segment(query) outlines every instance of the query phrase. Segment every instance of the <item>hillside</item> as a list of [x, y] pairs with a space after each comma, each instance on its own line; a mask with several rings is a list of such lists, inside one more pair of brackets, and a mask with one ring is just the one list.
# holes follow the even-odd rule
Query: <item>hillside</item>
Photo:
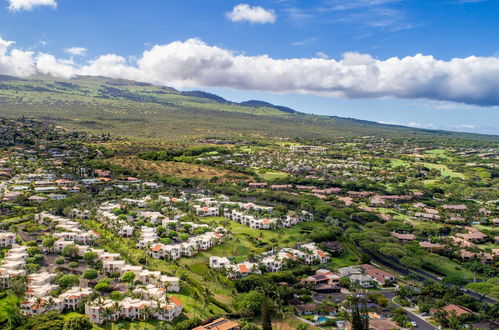
[[408, 128], [352, 119], [305, 114], [286, 107], [276, 106], [266, 102], [255, 100], [239, 103], [230, 102], [216, 95], [200, 91], [181, 92], [169, 87], [160, 87], [145, 83], [101, 77], [78, 77], [68, 80], [58, 80], [47, 78], [20, 79], [7, 76], [0, 76], [0, 115], [4, 117], [32, 117], [68, 127], [140, 138], [170, 139], [188, 139], [209, 136], [221, 137], [225, 136], [232, 137], [242, 136], [300, 138], [323, 138], [346, 135], [363, 135], [396, 136], [426, 138], [445, 137], [484, 140], [498, 142], [499, 137]]

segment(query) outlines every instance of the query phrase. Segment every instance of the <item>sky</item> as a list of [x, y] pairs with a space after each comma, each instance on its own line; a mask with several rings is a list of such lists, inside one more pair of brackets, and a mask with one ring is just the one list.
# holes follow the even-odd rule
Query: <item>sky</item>
[[205, 0], [0, 0], [0, 74], [27, 76], [43, 73], [66, 79], [76, 75], [99, 75], [137, 80], [184, 89], [198, 89], [216, 93], [232, 101], [259, 99], [294, 108], [298, 111], [355, 118], [423, 128], [499, 134], [499, 0], [257, 0], [253, 1]]

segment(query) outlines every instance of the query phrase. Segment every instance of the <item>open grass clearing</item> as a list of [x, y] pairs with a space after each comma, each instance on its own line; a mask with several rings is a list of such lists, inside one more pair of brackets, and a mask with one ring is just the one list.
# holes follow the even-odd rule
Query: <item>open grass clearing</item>
[[134, 156], [126, 156], [124, 157], [115, 157], [109, 160], [110, 163], [126, 168], [141, 172], [152, 172], [160, 174], [170, 175], [182, 178], [187, 178], [210, 179], [214, 177], [218, 177], [223, 181], [229, 181], [228, 178], [240, 180], [245, 180], [249, 178], [245, 175], [232, 171], [203, 165], [203, 166], [195, 164], [169, 161], [154, 161], [144, 160]]

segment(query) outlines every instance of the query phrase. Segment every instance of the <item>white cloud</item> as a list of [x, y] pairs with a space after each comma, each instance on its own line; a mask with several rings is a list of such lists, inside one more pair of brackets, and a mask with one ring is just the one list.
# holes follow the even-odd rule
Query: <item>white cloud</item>
[[84, 56], [86, 53], [87, 49], [82, 47], [70, 47], [72, 48], [68, 48], [64, 49], [65, 52], [72, 55], [77, 56]]
[[273, 9], [266, 9], [262, 7], [258, 6], [253, 7], [246, 4], [239, 4], [234, 7], [230, 12], [226, 13], [226, 17], [233, 22], [241, 22], [246, 21], [252, 23], [257, 23], [262, 24], [269, 23], [273, 23], [276, 21], [277, 17]]
[[29, 11], [33, 10], [34, 7], [43, 6], [48, 6], [53, 8], [57, 8], [57, 4], [55, 0], [8, 0], [9, 4], [8, 9], [11, 11], [16, 11], [25, 10]]
[[102, 55], [80, 67], [46, 54], [36, 54], [12, 48], [14, 43], [0, 39], [0, 74], [26, 76], [40, 72], [62, 77], [79, 74], [88, 75], [98, 75], [135, 80], [176, 87], [224, 87], [248, 90], [257, 90], [281, 93], [306, 93], [334, 97], [359, 98], [377, 98], [422, 99], [463, 103], [484, 106], [499, 105], [499, 57], [477, 57], [455, 58], [448, 61], [437, 60], [433, 57], [419, 54], [402, 58], [394, 57], [382, 61], [367, 54], [345, 53], [341, 59], [305, 58], [275, 59], [266, 55], [249, 56], [206, 44], [198, 39], [174, 42], [164, 45], [155, 45], [132, 62], [121, 56], [114, 54]]
[[320, 39], [316, 37], [311, 37], [313, 38], [310, 38], [298, 41], [293, 42], [291, 45], [296, 46], [305, 46], [310, 45], [316, 42], [316, 41]]
[[320, 51], [316, 53], [316, 57], [323, 59], [328, 59], [329, 57], [326, 53], [322, 52], [320, 52]]

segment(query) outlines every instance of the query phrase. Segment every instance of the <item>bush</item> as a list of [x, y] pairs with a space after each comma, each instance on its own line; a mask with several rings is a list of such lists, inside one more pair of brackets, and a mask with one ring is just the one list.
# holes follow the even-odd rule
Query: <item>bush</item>
[[79, 265], [79, 263], [74, 261], [69, 263], [68, 262], [68, 267], [73, 268], [77, 268]]
[[56, 264], [61, 265], [65, 263], [65, 261], [66, 263], [65, 258], [61, 257], [57, 258], [54, 261]]
[[111, 289], [110, 284], [106, 283], [102, 283], [100, 282], [93, 288], [98, 291], [105, 292], [109, 291]]
[[57, 280], [57, 284], [63, 289], [65, 289], [74, 286], [78, 286], [79, 284], [79, 280], [78, 276], [74, 275], [65, 275], [63, 276]]
[[98, 272], [96, 270], [92, 269], [88, 269], [84, 271], [82, 275], [84, 279], [91, 280], [96, 279], [98, 276]]

